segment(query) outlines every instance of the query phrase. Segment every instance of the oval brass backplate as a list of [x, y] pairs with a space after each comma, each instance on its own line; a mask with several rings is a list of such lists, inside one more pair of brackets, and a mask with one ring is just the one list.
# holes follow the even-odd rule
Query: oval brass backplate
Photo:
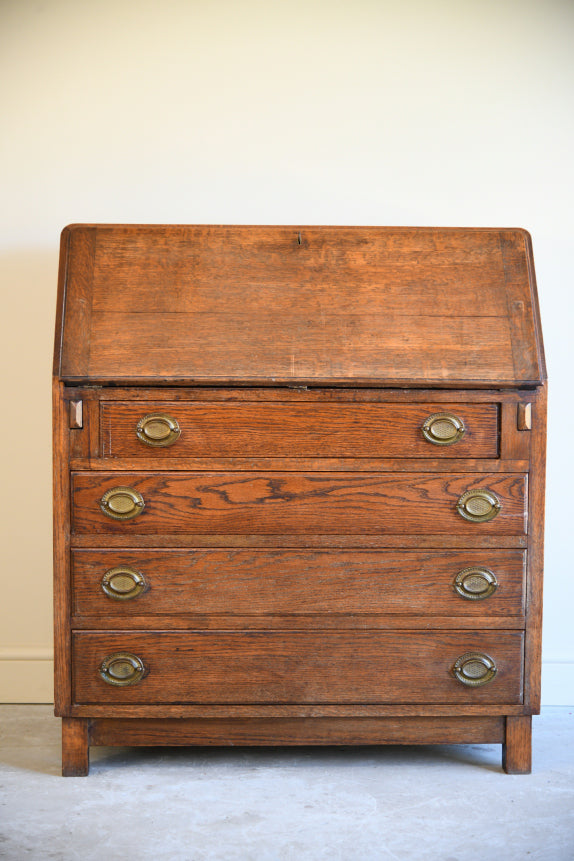
[[180, 436], [181, 432], [178, 422], [169, 415], [161, 413], [153, 413], [145, 416], [140, 419], [136, 427], [136, 435], [144, 444], [154, 447], [166, 447], [175, 443]]
[[105, 515], [113, 519], [124, 520], [133, 518], [141, 514], [145, 506], [144, 500], [141, 494], [136, 490], [130, 487], [121, 486], [112, 488], [105, 492], [100, 502], [101, 509]]
[[493, 660], [487, 654], [478, 652], [469, 652], [459, 656], [452, 668], [452, 672], [455, 678], [461, 683], [466, 686], [473, 687], [478, 687], [488, 683], [493, 679], [497, 672], [496, 666]]
[[109, 684], [117, 686], [126, 686], [138, 683], [143, 677], [146, 671], [143, 661], [137, 656], [128, 652], [121, 652], [109, 655], [103, 661], [99, 668], [100, 676]]
[[456, 576], [453, 582], [453, 589], [462, 597], [469, 600], [481, 600], [487, 598], [494, 593], [498, 586], [498, 582], [496, 576], [490, 569], [480, 566], [471, 566], [461, 570]]
[[143, 575], [139, 571], [129, 566], [121, 565], [110, 569], [104, 573], [101, 583], [101, 587], [104, 593], [110, 598], [123, 601], [135, 598], [145, 590], [147, 584]]
[[465, 519], [472, 522], [486, 522], [491, 520], [498, 515], [502, 508], [502, 503], [495, 493], [487, 489], [478, 489], [474, 490], [468, 490], [462, 494], [457, 503], [457, 512]]
[[422, 433], [426, 440], [436, 445], [446, 446], [454, 444], [463, 438], [466, 430], [463, 420], [455, 414], [448, 412], [442, 412], [429, 415], [422, 425]]

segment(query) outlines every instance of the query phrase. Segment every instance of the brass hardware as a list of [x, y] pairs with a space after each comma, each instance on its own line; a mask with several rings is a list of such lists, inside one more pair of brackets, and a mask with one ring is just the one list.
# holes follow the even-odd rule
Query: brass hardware
[[477, 489], [475, 490], [467, 490], [459, 499], [457, 503], [457, 512], [465, 519], [474, 522], [484, 522], [489, 521], [496, 517], [502, 508], [502, 504], [498, 497], [492, 491], [485, 489]]
[[72, 429], [83, 429], [83, 400], [71, 400], [69, 403], [69, 427]]
[[422, 425], [422, 433], [426, 440], [436, 445], [451, 445], [459, 441], [464, 436], [466, 429], [464, 423], [461, 418], [450, 412], [442, 412], [429, 415]]
[[517, 429], [520, 431], [530, 431], [532, 428], [532, 403], [519, 403], [517, 409]]
[[145, 506], [144, 500], [141, 494], [136, 490], [129, 487], [120, 486], [112, 488], [105, 492], [100, 502], [100, 506], [104, 514], [113, 519], [122, 520], [134, 518], [142, 512]]
[[125, 652], [111, 654], [105, 658], [99, 668], [99, 672], [104, 681], [111, 685], [122, 686], [126, 686], [138, 683], [143, 677], [146, 671], [143, 661], [137, 656], [131, 653]]
[[109, 597], [116, 600], [128, 600], [136, 597], [142, 593], [147, 585], [144, 577], [140, 572], [129, 566], [121, 565], [110, 569], [104, 573], [101, 583], [101, 587], [104, 593]]
[[453, 582], [454, 589], [461, 597], [471, 600], [481, 600], [487, 598], [494, 593], [498, 586], [498, 582], [495, 575], [490, 569], [480, 566], [473, 566], [462, 569], [456, 576]]
[[140, 419], [136, 427], [136, 434], [139, 439], [148, 446], [157, 447], [166, 447], [175, 443], [180, 436], [181, 432], [178, 422], [167, 414], [159, 413], [153, 413], [147, 415]]
[[452, 672], [454, 676], [458, 681], [466, 686], [473, 687], [478, 687], [488, 683], [493, 679], [497, 672], [497, 668], [494, 662], [489, 656], [484, 653], [476, 652], [469, 652], [462, 655], [457, 659], [452, 668]]

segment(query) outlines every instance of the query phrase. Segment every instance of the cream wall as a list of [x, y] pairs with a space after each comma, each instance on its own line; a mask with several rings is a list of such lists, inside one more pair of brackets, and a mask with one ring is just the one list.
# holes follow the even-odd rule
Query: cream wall
[[6, 701], [51, 700], [50, 369], [59, 231], [68, 222], [303, 223], [406, 225], [524, 226], [533, 234], [551, 384], [543, 702], [574, 704], [574, 648], [570, 608], [574, 605], [571, 547], [573, 413], [568, 384], [572, 363], [572, 312], [574, 5], [570, 0], [269, 0], [2, 0], [0, 7], [0, 167], [3, 204], [0, 210], [0, 264], [2, 279], [1, 351], [4, 371], [2, 433], [2, 546], [0, 584], [0, 698]]

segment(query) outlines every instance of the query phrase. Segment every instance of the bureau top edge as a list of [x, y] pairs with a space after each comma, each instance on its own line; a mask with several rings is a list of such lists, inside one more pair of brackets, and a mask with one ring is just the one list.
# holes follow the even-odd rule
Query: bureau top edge
[[450, 381], [446, 383], [430, 380], [381, 381], [369, 379], [319, 380], [271, 380], [264, 378], [258, 378], [238, 380], [234, 379], [153, 378], [141, 377], [134, 378], [118, 377], [113, 380], [75, 377], [61, 379], [66, 389], [111, 390], [126, 388], [143, 390], [148, 388], [157, 389], [176, 389], [191, 388], [203, 391], [259, 389], [289, 391], [353, 391], [357, 389], [391, 393], [412, 391], [445, 392], [451, 391], [484, 392], [535, 391], [545, 384], [546, 379], [533, 381], [498, 380], [494, 383], [475, 381]]
[[54, 375], [68, 385], [147, 385], [417, 388], [531, 388], [542, 384], [546, 377], [530, 236], [525, 230], [500, 228], [438, 228], [163, 225], [71, 225], [62, 232], [54, 363]]

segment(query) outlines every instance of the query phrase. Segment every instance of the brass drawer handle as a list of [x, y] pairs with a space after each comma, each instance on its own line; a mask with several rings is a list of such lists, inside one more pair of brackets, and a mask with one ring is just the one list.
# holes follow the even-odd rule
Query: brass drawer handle
[[493, 571], [488, 568], [484, 568], [480, 565], [473, 565], [469, 568], [463, 568], [455, 577], [452, 585], [461, 598], [466, 598], [470, 601], [481, 601], [485, 598], [488, 598], [498, 587], [498, 581]]
[[104, 514], [113, 519], [122, 520], [134, 518], [142, 512], [145, 506], [144, 500], [141, 494], [133, 488], [122, 486], [112, 488], [105, 492], [100, 502], [100, 507]]
[[101, 587], [104, 593], [109, 597], [115, 600], [127, 600], [135, 598], [143, 592], [146, 587], [146, 581], [143, 575], [132, 567], [123, 565], [125, 566], [117, 566], [106, 571], [101, 582]]
[[100, 676], [109, 684], [117, 686], [126, 686], [138, 683], [143, 677], [146, 671], [146, 668], [142, 660], [137, 656], [128, 652], [120, 652], [107, 656], [103, 661], [99, 668]]
[[472, 522], [484, 522], [489, 521], [498, 515], [502, 508], [502, 503], [495, 493], [487, 489], [478, 489], [474, 490], [468, 490], [462, 494], [457, 503], [457, 512], [465, 519]]
[[139, 439], [148, 446], [157, 447], [166, 447], [175, 443], [180, 436], [181, 432], [178, 422], [167, 414], [159, 413], [153, 413], [147, 415], [140, 419], [136, 427], [136, 434]]
[[460, 656], [453, 665], [452, 670], [454, 677], [462, 684], [469, 687], [478, 687], [486, 684], [494, 678], [497, 672], [497, 668], [494, 662], [489, 656], [484, 653], [476, 652], [469, 652]]
[[487, 598], [494, 593], [498, 586], [498, 582], [496, 576], [490, 569], [480, 566], [472, 566], [461, 570], [456, 576], [453, 582], [454, 590], [462, 597], [469, 600], [481, 600]]
[[422, 425], [422, 433], [426, 440], [436, 445], [451, 445], [459, 441], [464, 436], [466, 429], [463, 420], [455, 414], [448, 412], [442, 412], [429, 415]]

